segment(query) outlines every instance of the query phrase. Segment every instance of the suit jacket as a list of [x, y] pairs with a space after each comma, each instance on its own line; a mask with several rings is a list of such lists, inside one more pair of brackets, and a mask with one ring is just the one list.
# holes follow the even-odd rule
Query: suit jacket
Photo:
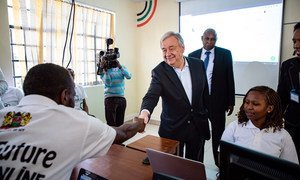
[[298, 127], [296, 126], [300, 127], [300, 119], [299, 121], [300, 113], [300, 104], [290, 100], [290, 93], [292, 89], [296, 89], [299, 96], [300, 92], [299, 77], [300, 63], [300, 59], [299, 57], [295, 57], [287, 60], [282, 63], [280, 73], [279, 82], [277, 91], [281, 99], [283, 112], [284, 112], [284, 117], [286, 121], [286, 123], [288, 123], [293, 126]]
[[[211, 109], [212, 113], [217, 112], [221, 113], [226, 111], [228, 106], [234, 106], [235, 104], [235, 95], [234, 78], [233, 73], [232, 56], [230, 51], [226, 49], [215, 46], [215, 54], [213, 70], [211, 84], [211, 93], [212, 105], [213, 109]], [[199, 59], [201, 58], [202, 48], [193, 52], [188, 55], [189, 57], [193, 57]]]
[[208, 121], [208, 113], [207, 109], [208, 97], [208, 87], [203, 62], [193, 58], [187, 58], [187, 64], [188, 62], [191, 76], [192, 88], [192, 104], [190, 103], [183, 86], [174, 69], [163, 61], [152, 70], [152, 78], [150, 86], [146, 94], [143, 99], [141, 109], [148, 109], [151, 115], [159, 100], [160, 96], [162, 100], [162, 105], [161, 120], [159, 130], [159, 135], [162, 137], [183, 141], [196, 136], [202, 138], [209, 139], [210, 135]]

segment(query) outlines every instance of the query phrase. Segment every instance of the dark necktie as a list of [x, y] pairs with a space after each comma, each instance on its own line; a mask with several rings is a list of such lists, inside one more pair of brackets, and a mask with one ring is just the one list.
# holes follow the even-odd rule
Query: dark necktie
[[210, 51], [206, 51], [205, 54], [206, 56], [204, 60], [205, 70], [207, 69], [208, 64], [209, 60], [209, 56], [211, 52]]

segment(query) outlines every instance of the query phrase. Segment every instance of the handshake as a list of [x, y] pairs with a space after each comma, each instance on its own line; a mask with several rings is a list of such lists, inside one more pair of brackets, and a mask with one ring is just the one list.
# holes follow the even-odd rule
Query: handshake
[[138, 132], [140, 133], [144, 132], [146, 124], [149, 122], [149, 113], [146, 111], [141, 111], [140, 115], [138, 117], [134, 117], [133, 122], [137, 127], [138, 128]]
[[122, 125], [118, 127], [114, 127], [114, 128], [117, 132], [116, 139], [115, 137], [114, 143], [119, 144], [120, 144], [137, 134], [138, 132], [141, 133], [145, 132], [145, 128], [148, 121], [148, 118], [144, 118], [141, 114], [139, 117], [134, 117], [131, 123], [125, 123]]
[[122, 125], [118, 127], [114, 127], [117, 133], [116, 137], [113, 143], [120, 144], [137, 134], [139, 131], [139, 133], [143, 133], [145, 129], [146, 124], [144, 123], [144, 119], [136, 117], [134, 117], [133, 122], [129, 123], [125, 123]]
[[146, 124], [144, 123], [144, 119], [136, 117], [134, 117], [133, 122], [136, 126], [137, 128], [137, 132], [142, 133], [144, 132]]
[[117, 132], [117, 135], [114, 142], [115, 143], [119, 144], [122, 143], [130, 138], [134, 136], [139, 132], [140, 133], [144, 133], [146, 124], [149, 122], [149, 112], [145, 111], [141, 111], [140, 115], [138, 117], [134, 117], [132, 122], [128, 123], [124, 123], [124, 124], [118, 127], [114, 127], [114, 128]]

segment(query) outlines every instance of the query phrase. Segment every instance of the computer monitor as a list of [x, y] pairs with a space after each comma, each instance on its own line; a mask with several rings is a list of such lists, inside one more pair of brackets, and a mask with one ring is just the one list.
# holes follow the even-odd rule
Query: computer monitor
[[225, 180], [238, 179], [242, 180], [244, 179], [251, 180], [264, 179], [293, 180], [300, 180], [300, 167], [299, 165], [267, 154], [261, 153], [257, 151], [242, 147], [235, 144], [220, 140], [220, 179]]
[[206, 180], [206, 173], [204, 164], [200, 162], [184, 158], [167, 153], [155, 150], [150, 148], [146, 148], [146, 150], [150, 163], [152, 169], [154, 174], [152, 179], [155, 180]]

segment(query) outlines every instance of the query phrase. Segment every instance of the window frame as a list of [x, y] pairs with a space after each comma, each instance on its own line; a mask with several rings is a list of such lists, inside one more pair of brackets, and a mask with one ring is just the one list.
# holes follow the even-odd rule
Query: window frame
[[[74, 28], [77, 24], [81, 24], [74, 30], [72, 38], [70, 37], [72, 25], [70, 25], [69, 30], [63, 29], [47, 29], [47, 27], [42, 30], [43, 42], [42, 44], [31, 44], [31, 42], [27, 42], [27, 37], [37, 34], [37, 28], [22, 26], [22, 23], [12, 22], [10, 14], [14, 12], [13, 7], [12, 0], [7, 0], [7, 6], [9, 14], [9, 28], [10, 44], [14, 86], [20, 88], [22, 88], [23, 81], [28, 70], [35, 65], [42, 63], [53, 63], [74, 69], [75, 73], [75, 82], [82, 85], [86, 85], [90, 86], [100, 84], [102, 83], [101, 79], [97, 74], [98, 53], [102, 50], [106, 50], [106, 39], [114, 37], [115, 27], [115, 13], [102, 9], [74, 2], [75, 10], [75, 17]], [[55, 31], [60, 31], [64, 44], [59, 47], [51, 46], [51, 51], [46, 41], [50, 39], [51, 45], [53, 36], [50, 32]], [[69, 16], [68, 17], [61, 15], [61, 18], [70, 18], [72, 3], [62, 0], [42, 0], [43, 3], [54, 5], [50, 3], [61, 3], [63, 7], [69, 7], [69, 12], [64, 14]], [[23, 5], [23, 9], [20, 8], [19, 19], [16, 20], [22, 21], [22, 13], [30, 17], [32, 9], [29, 9], [27, 4]], [[60, 51], [64, 51], [60, 48], [65, 48], [62, 60], [54, 60], [56, 48]], [[95, 20], [96, 22], [91, 22], [85, 16], [90, 16], [96, 14], [91, 21]], [[38, 52], [42, 47], [42, 54], [44, 58], [40, 58]], [[89, 29], [85, 27], [89, 22], [94, 29]], [[19, 0], [19, 3], [27, 3], [26, 0]], [[68, 31], [69, 40], [65, 40], [67, 35]], [[48, 14], [41, 17], [43, 18], [47, 18]], [[98, 18], [100, 12], [102, 16]], [[45, 13], [54, 13], [50, 11]], [[14, 20], [17, 18], [14, 14]], [[29, 41], [33, 40], [28, 37]], [[42, 11], [45, 11], [44, 6]], [[85, 12], [92, 12], [90, 13], [84, 13]], [[74, 24], [71, 21], [70, 24]]]

